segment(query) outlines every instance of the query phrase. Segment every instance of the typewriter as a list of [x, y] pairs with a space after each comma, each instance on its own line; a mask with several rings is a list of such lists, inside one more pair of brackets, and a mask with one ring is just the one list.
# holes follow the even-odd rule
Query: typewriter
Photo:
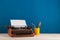
[[8, 28], [8, 35], [12, 37], [33, 37], [34, 36], [34, 32], [33, 32], [31, 27], [26, 25], [26, 21], [24, 20], [10, 20], [11, 24]]

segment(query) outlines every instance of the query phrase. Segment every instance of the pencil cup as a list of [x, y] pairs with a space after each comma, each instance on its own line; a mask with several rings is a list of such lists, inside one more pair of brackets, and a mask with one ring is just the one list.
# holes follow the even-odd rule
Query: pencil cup
[[34, 28], [34, 31], [35, 35], [40, 35], [40, 28], [38, 27], [39, 28]]

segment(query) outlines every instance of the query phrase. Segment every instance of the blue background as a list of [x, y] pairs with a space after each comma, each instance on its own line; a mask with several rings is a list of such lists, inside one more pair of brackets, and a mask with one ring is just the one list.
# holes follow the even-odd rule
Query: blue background
[[32, 29], [35, 28], [31, 25], [32, 21], [37, 27], [37, 24], [40, 20], [42, 23], [42, 24], [40, 28], [41, 28], [41, 33], [60, 33], [60, 0], [0, 0], [0, 33], [7, 33], [7, 26], [10, 25], [10, 19], [25, 19], [28, 25], [33, 27], [32, 28]]

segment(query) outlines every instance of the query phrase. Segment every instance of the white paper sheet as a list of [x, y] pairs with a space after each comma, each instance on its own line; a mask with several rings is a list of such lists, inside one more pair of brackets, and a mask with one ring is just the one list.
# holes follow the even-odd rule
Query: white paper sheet
[[27, 26], [26, 23], [26, 21], [24, 20], [10, 20], [11, 24], [11, 26], [18, 27], [23, 27]]

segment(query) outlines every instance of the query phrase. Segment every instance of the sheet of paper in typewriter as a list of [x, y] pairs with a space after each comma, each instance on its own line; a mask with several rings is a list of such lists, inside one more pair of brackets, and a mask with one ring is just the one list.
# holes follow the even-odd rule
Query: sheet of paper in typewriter
[[11, 24], [11, 26], [18, 27], [23, 27], [27, 26], [26, 21], [24, 20], [10, 20]]

